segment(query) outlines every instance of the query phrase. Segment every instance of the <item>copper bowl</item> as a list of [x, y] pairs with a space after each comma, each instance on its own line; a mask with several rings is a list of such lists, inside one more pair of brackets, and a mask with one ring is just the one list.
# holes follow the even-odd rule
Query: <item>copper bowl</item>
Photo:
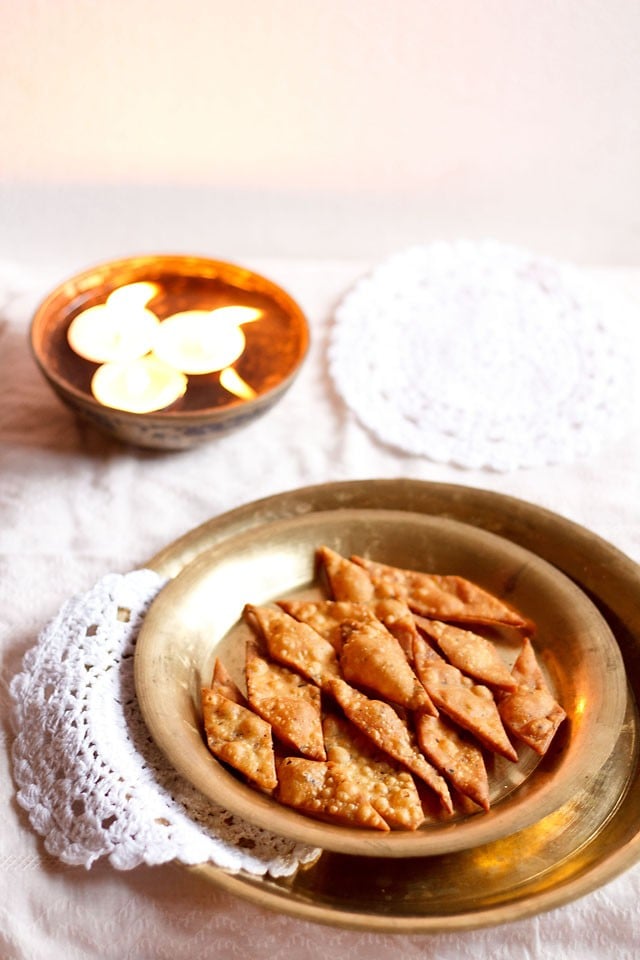
[[[226, 433], [264, 414], [280, 399], [293, 382], [308, 351], [309, 333], [306, 317], [299, 306], [280, 286], [244, 267], [202, 257], [175, 255], [149, 255], [106, 262], [73, 276], [51, 292], [37, 308], [31, 324], [30, 341], [35, 361], [57, 396], [81, 418], [112, 437], [137, 446], [161, 449], [187, 449]], [[262, 309], [263, 315], [259, 321], [246, 326], [246, 348], [235, 367], [256, 393], [251, 399], [238, 398], [220, 386], [217, 375], [190, 377], [185, 395], [167, 408], [151, 413], [133, 413], [102, 405], [91, 393], [91, 380], [98, 365], [76, 355], [67, 342], [67, 331], [74, 317], [84, 309], [104, 301], [114, 289], [140, 281], [157, 282], [159, 289], [151, 307], [160, 319], [178, 311], [241, 304]]]

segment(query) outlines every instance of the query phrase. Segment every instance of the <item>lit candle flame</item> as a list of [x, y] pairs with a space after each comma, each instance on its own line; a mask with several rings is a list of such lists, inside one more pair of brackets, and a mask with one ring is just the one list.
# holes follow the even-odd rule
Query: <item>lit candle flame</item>
[[107, 298], [106, 303], [111, 307], [115, 307], [127, 309], [132, 309], [136, 307], [144, 308], [157, 292], [159, 288], [157, 284], [145, 281], [142, 281], [124, 285], [112, 291]]
[[241, 325], [258, 320], [263, 315], [260, 309], [239, 305], [230, 305], [224, 307], [216, 308], [210, 311], [216, 321], [223, 321], [237, 325]]
[[255, 398], [257, 393], [237, 372], [233, 367], [226, 367], [220, 372], [219, 379], [220, 384], [229, 392], [237, 396], [241, 399], [248, 400]]

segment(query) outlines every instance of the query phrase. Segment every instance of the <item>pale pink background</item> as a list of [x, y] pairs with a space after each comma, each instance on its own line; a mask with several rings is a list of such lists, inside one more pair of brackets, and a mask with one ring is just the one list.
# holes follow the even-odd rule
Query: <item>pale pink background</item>
[[[490, 235], [528, 245], [548, 254], [599, 264], [636, 264], [640, 259], [640, 192], [636, 184], [640, 160], [640, 5], [634, 0], [290, 0], [108, 0], [4, 0], [0, 7], [0, 254], [45, 260], [61, 245], [82, 260], [135, 250], [168, 247], [234, 255], [380, 256], [405, 243], [441, 237]], [[100, 240], [86, 236], [87, 215], [99, 228]]]

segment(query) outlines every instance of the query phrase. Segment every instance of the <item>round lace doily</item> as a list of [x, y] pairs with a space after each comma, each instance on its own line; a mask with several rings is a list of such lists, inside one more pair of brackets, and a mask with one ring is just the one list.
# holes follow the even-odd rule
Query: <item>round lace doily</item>
[[202, 796], [172, 769], [149, 736], [138, 708], [134, 687], [133, 658], [136, 638], [146, 611], [165, 581], [151, 570], [139, 570], [125, 575], [109, 574], [90, 590], [68, 601], [25, 656], [21, 672], [13, 678], [10, 688], [16, 734], [13, 749], [13, 770], [18, 787], [17, 798], [50, 853], [67, 863], [89, 867], [96, 859], [106, 856], [115, 868], [125, 869], [177, 860], [189, 865], [209, 861], [232, 871], [243, 869], [255, 875], [289, 876], [302, 863], [315, 859], [319, 852], [253, 827]]
[[503, 470], [572, 461], [592, 454], [604, 440], [620, 432], [633, 408], [630, 356], [626, 334], [632, 309], [621, 293], [574, 266], [539, 257], [522, 249], [491, 241], [476, 243], [463, 241], [412, 247], [389, 258], [356, 284], [337, 307], [330, 338], [329, 365], [336, 388], [363, 425], [383, 441], [406, 452], [465, 467]]

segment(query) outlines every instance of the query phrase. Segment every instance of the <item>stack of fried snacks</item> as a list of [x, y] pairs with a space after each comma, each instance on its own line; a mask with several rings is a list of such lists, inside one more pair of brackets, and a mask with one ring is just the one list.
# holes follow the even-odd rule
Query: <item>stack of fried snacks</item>
[[[490, 787], [487, 761], [494, 755], [518, 762], [518, 743], [543, 756], [566, 715], [547, 686], [530, 638], [536, 626], [507, 603], [464, 578], [405, 570], [356, 556], [348, 558], [325, 546], [317, 550], [320, 578], [326, 589], [326, 600], [283, 599], [270, 606], [246, 605], [242, 615], [253, 631], [245, 649], [244, 694], [217, 659], [211, 685], [202, 690], [203, 725], [209, 750], [250, 784], [300, 812], [329, 822], [383, 831], [417, 829], [422, 823], [490, 809]], [[520, 635], [520, 652], [511, 670], [492, 641], [478, 631], [488, 627], [507, 629]]]

